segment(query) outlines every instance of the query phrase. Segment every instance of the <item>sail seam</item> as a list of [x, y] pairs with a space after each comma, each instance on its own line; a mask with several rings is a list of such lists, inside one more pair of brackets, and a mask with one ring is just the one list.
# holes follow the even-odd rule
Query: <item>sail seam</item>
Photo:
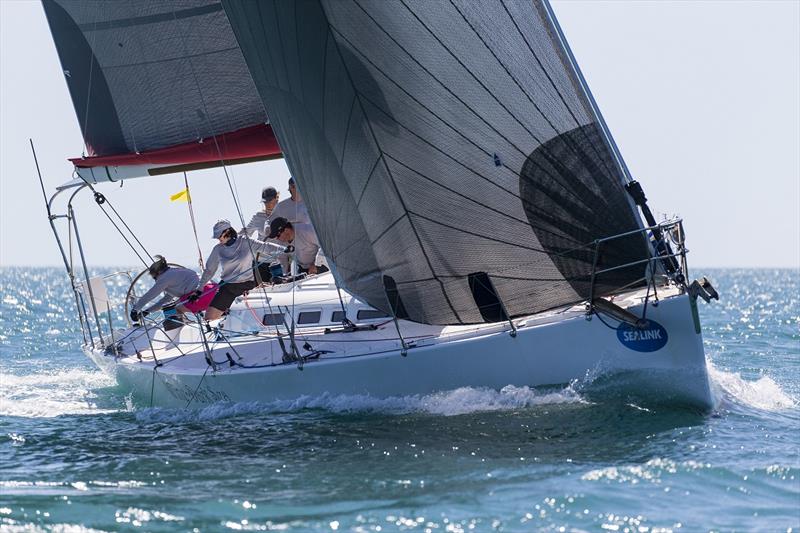
[[[436, 34], [429, 26], [425, 24], [415, 12], [406, 4], [405, 0], [400, 0], [403, 5], [409, 12], [427, 31], [454, 60], [458, 62], [461, 66], [471, 77], [489, 95], [535, 140], [543, 149], [541, 153], [554, 167], [568, 170], [559, 159], [555, 157], [544, 147], [545, 143], [538, 138], [495, 94], [491, 92], [484, 82], [477, 77], [463, 62]], [[533, 106], [546, 121], [547, 118], [535, 103], [532, 102]], [[554, 181], [563, 187], [563, 185], [558, 180], [554, 179]], [[576, 153], [580, 160], [580, 155]], [[564, 190], [568, 190], [565, 186]]]
[[[376, 244], [380, 240], [395, 226], [404, 219], [408, 217], [408, 213], [404, 213], [401, 217], [398, 218], [393, 222], [385, 229], [374, 239], [369, 242], [371, 246]], [[410, 223], [410, 218], [409, 221]]]
[[380, 162], [381, 158], [380, 159], [380, 155], [375, 161], [364, 185], [361, 191], [358, 199], [356, 203], [356, 207], [360, 207], [361, 202], [366, 192], [368, 186]]
[[329, 33], [325, 39], [325, 45], [323, 53], [323, 62], [321, 72], [321, 81], [322, 85], [321, 96], [321, 131], [325, 133], [326, 121], [326, 95], [327, 79], [328, 51], [329, 41], [333, 36]]
[[209, 4], [211, 5], [202, 6], [180, 10], [138, 17], [134, 17], [82, 24], [77, 27], [83, 31], [98, 31], [144, 25], [170, 21], [170, 20], [190, 18], [220, 11], [223, 9], [222, 4]]
[[[380, 153], [380, 157], [383, 162], [388, 177], [391, 182], [399, 201], [406, 212], [410, 212], [406, 205], [384, 158], [384, 154], [373, 129], [361, 99], [361, 94], [357, 89], [340, 48], [339, 44], [334, 37], [334, 45], [336, 49], [343, 68], [358, 99], [358, 101], [374, 142]], [[419, 235], [409, 217], [409, 222], [412, 230], [430, 270], [435, 275], [432, 264]], [[440, 280], [439, 284], [444, 298], [459, 323], [463, 323], [444, 288], [443, 284]], [[328, 20], [328, 27], [330, 32], [336, 31]]]
[[[506, 193], [526, 204], [536, 207], [533, 203], [512, 191], [507, 189], [486, 176], [469, 167], [417, 133], [384, 110], [368, 97], [360, 93], [361, 97], [386, 116], [394, 119], [395, 123], [424, 143], [476, 176]], [[586, 209], [592, 208], [586, 204], [581, 197], [572, 190], [566, 187], [544, 168], [539, 163], [533, 162], [534, 165], [544, 174], [553, 179], [565, 192]], [[432, 115], [441, 120], [444, 125], [448, 127], [478, 149], [484, 151], [481, 147], [462, 134], [457, 130], [441, 119], [433, 112], [428, 110]], [[505, 165], [502, 166], [513, 174], [513, 170]], [[492, 155], [487, 152], [483, 151], [487, 155]]]
[[283, 43], [283, 39], [281, 29], [281, 24], [277, 23], [280, 19], [277, 10], [277, 2], [272, 2], [273, 10], [276, 23], [276, 27], [278, 35], [278, 41], [280, 44], [281, 49], [279, 55], [283, 64], [283, 70], [286, 75], [287, 90], [291, 93], [293, 92], [292, 87], [291, 77], [286, 60], [286, 49]]
[[150, 61], [146, 61], [133, 63], [128, 63], [103, 66], [104, 71], [120, 69], [120, 68], [162, 64], [167, 63], [191, 59], [193, 58], [211, 56], [221, 53], [235, 51], [239, 48], [232, 48], [220, 49], [183, 56]]
[[[493, 155], [484, 148], [458, 130], [402, 87], [356, 47], [350, 40], [335, 28], [332, 28], [352, 49], [362, 57], [385, 78], [421, 107], [458, 135], [488, 156]], [[376, 21], [368, 13], [364, 11], [371, 20], [413, 61], [421, 68], [435, 81], [477, 118], [493, 131], [524, 157], [529, 157], [526, 153], [498, 130], [457, 95], [412, 56]], [[417, 137], [463, 166], [465, 166], [406, 126], [367, 97], [362, 94], [364, 98], [408, 131]], [[568, 194], [574, 196], [582, 203], [582, 199], [538, 163], [534, 163], [542, 172], [551, 178]], [[477, 175], [504, 191], [522, 200], [521, 196], [505, 188], [486, 177], [476, 172]], [[559, 161], [548, 156], [548, 160], [554, 167], [566, 169]], [[503, 163], [501, 166], [516, 176], [515, 171]], [[540, 146], [544, 146], [537, 137], [531, 134], [532, 137]], [[500, 102], [488, 90], [487, 91], [499, 104]], [[356, 3], [363, 10], [365, 9]]]
[[428, 181], [455, 195], [459, 197], [510, 219], [516, 222], [522, 223], [526, 225], [530, 225], [530, 221], [521, 219], [480, 202], [447, 186], [442, 184], [422, 173], [416, 170], [402, 162], [385, 151], [384, 155], [400, 165]]
[[408, 210], [408, 213], [415, 216], [446, 228], [489, 241], [512, 246], [540, 253], [547, 254], [544, 250], [521, 244], [493, 238], [487, 237], [483, 235], [450, 225], [410, 210]]
[[354, 89], [354, 94], [352, 100], [350, 110], [348, 116], [347, 123], [344, 132], [345, 132], [340, 159], [340, 165], [343, 169], [344, 165], [344, 160], [347, 146], [350, 135], [350, 126], [352, 121], [352, 117], [358, 93]]
[[[538, 56], [534, 51], [531, 45], [514, 18], [509, 11], [504, 0], [499, 0], [509, 18], [530, 52], [556, 93], [566, 109], [574, 120], [576, 127], [580, 127], [581, 125], [573, 110], [566, 101], [563, 95], [542, 63]], [[596, 147], [590, 141], [585, 132], [582, 133], [587, 142], [592, 148], [599, 160], [604, 161]], [[607, 171], [613, 175], [613, 170], [607, 167], [604, 162]], [[526, 91], [523, 91], [530, 101], [531, 98]], [[462, 17], [466, 18], [462, 13]], [[516, 79], [514, 80], [519, 85]]]

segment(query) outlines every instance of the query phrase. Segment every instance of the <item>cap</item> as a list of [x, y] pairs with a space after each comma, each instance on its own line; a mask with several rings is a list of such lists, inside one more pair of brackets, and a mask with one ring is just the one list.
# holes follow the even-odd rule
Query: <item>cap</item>
[[160, 274], [168, 268], [168, 264], [166, 260], [162, 255], [156, 255], [153, 257], [154, 261], [149, 267], [148, 270], [150, 275], [154, 278]]
[[275, 199], [278, 195], [277, 190], [273, 187], [267, 187], [262, 190], [262, 202], [266, 203], [271, 201]]
[[293, 177], [290, 176], [289, 180], [288, 181], [288, 185], [290, 186], [295, 185], [295, 181]]
[[216, 222], [213, 227], [213, 231], [212, 238], [219, 239], [226, 229], [232, 228], [231, 224], [228, 220], [222, 219]]
[[274, 239], [287, 227], [291, 225], [287, 219], [283, 217], [278, 217], [270, 222], [270, 232], [268, 238]]

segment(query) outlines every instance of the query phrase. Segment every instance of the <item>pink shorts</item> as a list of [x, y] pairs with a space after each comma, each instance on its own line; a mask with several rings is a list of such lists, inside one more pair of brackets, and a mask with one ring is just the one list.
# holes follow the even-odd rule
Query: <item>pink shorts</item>
[[202, 294], [196, 301], [192, 302], [188, 301], [189, 296], [193, 293], [189, 293], [181, 297], [180, 301], [184, 302], [183, 305], [193, 313], [198, 313], [207, 309], [217, 292], [218, 286], [216, 283], [211, 282], [206, 284], [202, 290]]

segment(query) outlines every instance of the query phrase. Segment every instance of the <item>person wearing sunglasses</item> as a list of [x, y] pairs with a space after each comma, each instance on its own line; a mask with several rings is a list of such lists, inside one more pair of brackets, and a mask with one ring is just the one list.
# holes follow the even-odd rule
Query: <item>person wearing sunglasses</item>
[[283, 217], [277, 217], [271, 221], [268, 239], [274, 239], [282, 243], [288, 244], [293, 247], [293, 254], [284, 254], [279, 257], [284, 274], [290, 273], [290, 259], [292, 255], [296, 258], [299, 272], [311, 275], [323, 273], [328, 271], [328, 267], [322, 264], [318, 257], [321, 253], [317, 236], [311, 224], [299, 223], [293, 223]]

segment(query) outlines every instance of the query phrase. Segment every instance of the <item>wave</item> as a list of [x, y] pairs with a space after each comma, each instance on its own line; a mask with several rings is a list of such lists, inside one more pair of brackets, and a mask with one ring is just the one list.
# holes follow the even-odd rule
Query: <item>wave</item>
[[[453, 416], [481, 412], [506, 411], [550, 404], [590, 403], [600, 398], [594, 390], [599, 373], [588, 373], [586, 377], [562, 388], [540, 389], [509, 385], [500, 390], [478, 387], [464, 387], [448, 391], [421, 395], [397, 396], [382, 398], [366, 395], [337, 395], [305, 396], [292, 400], [269, 402], [218, 403], [200, 408], [179, 409], [173, 408], [141, 408], [118, 398], [110, 403], [98, 389], [114, 386], [116, 381], [99, 370], [69, 369], [20, 375], [0, 373], [0, 416], [39, 417], [112, 413], [122, 411], [133, 412], [140, 421], [176, 422], [195, 420], [201, 421], [255, 414], [309, 410], [320, 410], [337, 414], [360, 413], [393, 414], [424, 413], [441, 416]], [[745, 379], [738, 373], [721, 370], [709, 362], [707, 371], [719, 405], [734, 404], [762, 410], [778, 411], [798, 407], [798, 401], [785, 391], [768, 375], [753, 381]]]
[[62, 415], [95, 414], [120, 411], [117, 409], [98, 408], [96, 389], [115, 385], [115, 380], [98, 370], [70, 369], [19, 375], [4, 373], [0, 374], [0, 381], [3, 385], [0, 389], [0, 416], [10, 416], [34, 418], [53, 417]]
[[763, 376], [754, 381], [744, 379], [739, 372], [729, 372], [718, 369], [709, 360], [708, 371], [712, 388], [719, 401], [732, 403], [761, 410], [775, 411], [795, 408], [798, 404], [796, 399], [782, 389], [778, 383], [768, 376]]
[[140, 422], [178, 422], [201, 421], [255, 414], [297, 412], [305, 410], [320, 410], [336, 414], [367, 413], [399, 415], [413, 413], [424, 413], [442, 416], [454, 416], [480, 412], [507, 411], [541, 405], [587, 403], [574, 384], [561, 389], [543, 391], [526, 387], [507, 386], [499, 391], [485, 388], [463, 387], [449, 391], [423, 395], [397, 396], [385, 398], [379, 398], [367, 395], [336, 395], [304, 396], [297, 399], [264, 403], [258, 402], [224, 403], [213, 404], [200, 409], [148, 408], [136, 410], [135, 415]]

